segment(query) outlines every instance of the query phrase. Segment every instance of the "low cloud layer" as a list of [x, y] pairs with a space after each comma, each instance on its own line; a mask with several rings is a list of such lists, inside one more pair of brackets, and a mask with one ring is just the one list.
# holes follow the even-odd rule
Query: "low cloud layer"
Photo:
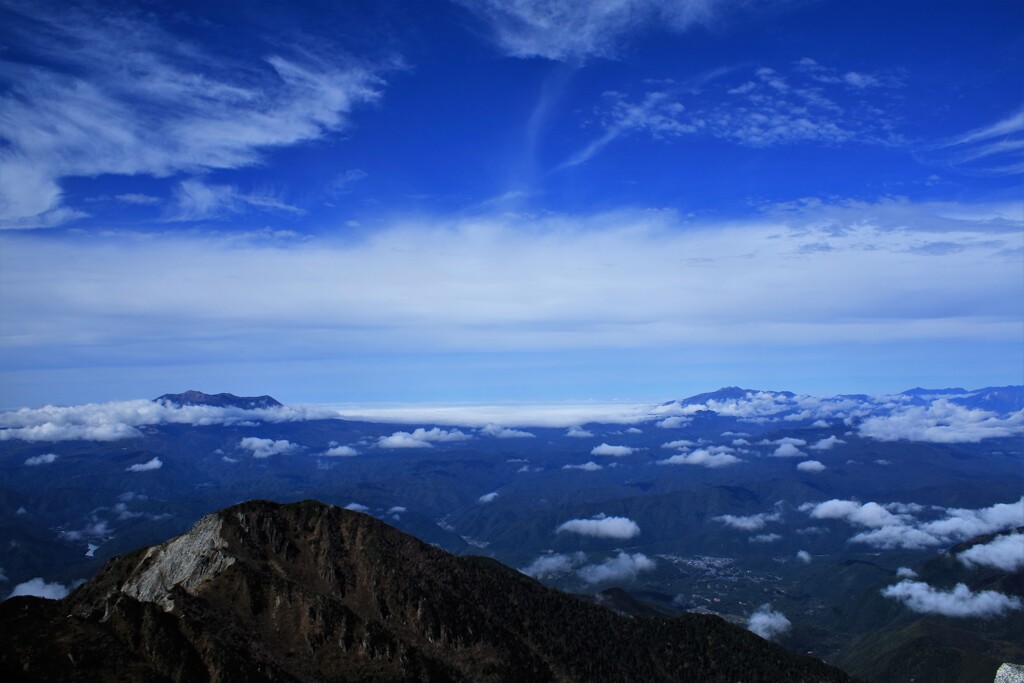
[[798, 471], [810, 473], [818, 473], [825, 470], [826, 466], [819, 461], [815, 460], [808, 460], [797, 464], [796, 468]]
[[606, 443], [602, 443], [591, 450], [591, 455], [603, 456], [621, 457], [631, 455], [635, 449], [630, 447], [617, 445], [610, 445]]
[[989, 618], [1001, 616], [1007, 612], [1024, 608], [1020, 598], [989, 590], [973, 592], [963, 583], [959, 583], [948, 591], [937, 589], [923, 582], [905, 580], [881, 590], [882, 596], [898, 600], [915, 612], [929, 614], [939, 614], [951, 617], [972, 617]]
[[713, 520], [721, 522], [735, 529], [745, 531], [756, 531], [764, 528], [768, 522], [781, 521], [781, 514], [777, 512], [774, 513], [760, 513], [752, 515], [743, 516], [725, 515], [714, 517]]
[[[948, 508], [935, 510], [911, 503], [888, 503], [883, 505], [875, 502], [862, 503], [858, 501], [835, 499], [821, 503], [808, 503], [800, 506], [800, 510], [806, 512], [814, 519], [832, 519], [843, 520], [852, 525], [867, 528], [851, 537], [850, 541], [884, 549], [899, 548], [916, 550], [951, 544], [985, 534], [995, 533], [1024, 525], [1024, 496], [1019, 501], [1012, 503], [1001, 503], [985, 508], [975, 509]], [[920, 519], [927, 514], [931, 519]]]
[[747, 626], [749, 630], [763, 638], [771, 640], [789, 631], [792, 623], [780, 612], [772, 609], [771, 604], [764, 604], [748, 618]]
[[69, 588], [57, 582], [49, 583], [42, 578], [37, 577], [25, 582], [16, 585], [7, 598], [11, 598], [21, 596], [33, 596], [53, 600], [58, 600], [66, 596], [69, 592]]
[[72, 440], [111, 441], [142, 437], [140, 428], [162, 424], [188, 424], [196, 426], [227, 425], [249, 422], [289, 422], [306, 420], [339, 418], [337, 410], [316, 407], [286, 406], [253, 410], [208, 406], [176, 406], [169, 403], [144, 400], [134, 400], [71, 406], [47, 406], [35, 409], [25, 408], [0, 414], [0, 441], [13, 440], [54, 442]]
[[433, 443], [456, 442], [468, 440], [474, 438], [457, 429], [445, 430], [436, 427], [430, 429], [418, 428], [412, 432], [398, 431], [389, 436], [379, 438], [376, 445], [380, 448], [431, 448]]
[[590, 472], [598, 471], [603, 469], [603, 466], [589, 460], [588, 462], [580, 465], [568, 464], [562, 467], [563, 470], [580, 470]]
[[37, 466], [54, 463], [58, 458], [57, 454], [49, 453], [29, 457], [23, 462], [27, 466]]
[[586, 582], [593, 584], [614, 581], [629, 581], [635, 578], [637, 574], [654, 569], [656, 565], [655, 561], [640, 553], [632, 554], [621, 552], [616, 556], [608, 559], [601, 563], [583, 566], [577, 571], [577, 575]]
[[1014, 572], [1024, 568], [1024, 534], [1018, 533], [1013, 533], [1001, 536], [985, 544], [977, 544], [957, 555], [959, 561], [969, 567], [979, 566], [996, 568], [1008, 572]]
[[496, 424], [488, 424], [480, 429], [480, 433], [501, 439], [520, 438], [535, 438], [534, 434], [525, 431], [509, 428]]
[[599, 538], [628, 539], [640, 535], [640, 528], [634, 521], [626, 517], [608, 516], [601, 514], [589, 519], [573, 519], [565, 522], [556, 528], [556, 533], [566, 532]]
[[858, 429], [860, 435], [882, 441], [894, 441], [905, 440], [938, 443], [976, 443], [987, 438], [1009, 437], [1024, 434], [1024, 410], [1015, 412], [1004, 418], [988, 411], [963, 407], [945, 399], [939, 399], [926, 406], [912, 406], [897, 410], [891, 414], [869, 417], [862, 422]]
[[529, 565], [519, 570], [523, 573], [535, 578], [545, 578], [564, 574], [570, 572], [586, 561], [586, 555], [580, 551], [572, 554], [566, 554], [556, 553], [539, 556]]
[[285, 440], [275, 440], [267, 438], [251, 437], [245, 437], [240, 440], [238, 447], [241, 449], [250, 451], [252, 457], [259, 459], [267, 458], [276, 455], [285, 455], [294, 453], [301, 450], [302, 446]]
[[731, 448], [719, 446], [708, 449], [698, 449], [690, 453], [680, 453], [656, 462], [662, 465], [696, 465], [711, 468], [718, 468], [733, 465], [744, 461], [730, 453]]
[[589, 438], [594, 436], [593, 433], [579, 426], [571, 426], [567, 431], [566, 436], [574, 438]]
[[159, 457], [155, 457], [146, 462], [134, 464], [125, 469], [130, 472], [142, 472], [153, 471], [161, 468], [163, 464]]

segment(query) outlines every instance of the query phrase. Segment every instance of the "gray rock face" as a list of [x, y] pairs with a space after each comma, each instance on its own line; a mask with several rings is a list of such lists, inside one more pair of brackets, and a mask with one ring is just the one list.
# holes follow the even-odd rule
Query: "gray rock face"
[[157, 603], [167, 612], [175, 607], [169, 593], [176, 585], [192, 594], [196, 588], [234, 564], [235, 559], [225, 551], [227, 544], [221, 535], [223, 520], [217, 515], [208, 515], [200, 520], [189, 532], [166, 543], [149, 549], [135, 570], [121, 588], [122, 592], [142, 602]]
[[994, 683], [1024, 683], [1024, 666], [1010, 663], [1003, 663], [997, 671], [994, 681]]

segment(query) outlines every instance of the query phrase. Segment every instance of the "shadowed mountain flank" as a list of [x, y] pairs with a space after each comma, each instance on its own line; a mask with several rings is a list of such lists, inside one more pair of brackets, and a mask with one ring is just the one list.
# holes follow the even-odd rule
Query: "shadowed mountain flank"
[[254, 500], [204, 517], [187, 533], [160, 545], [115, 558], [93, 579], [59, 602], [17, 597], [0, 605], [0, 627], [6, 635], [0, 648], [0, 676], [6, 680], [137, 681], [311, 681], [330, 680], [397, 681], [848, 681], [844, 673], [809, 657], [798, 656], [713, 616], [690, 614], [675, 618], [626, 616], [551, 589], [490, 559], [452, 556], [365, 515], [312, 501], [284, 505]]

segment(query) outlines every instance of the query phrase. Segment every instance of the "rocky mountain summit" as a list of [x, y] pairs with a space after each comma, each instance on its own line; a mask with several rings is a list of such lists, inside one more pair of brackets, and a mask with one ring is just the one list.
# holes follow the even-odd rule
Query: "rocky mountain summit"
[[715, 616], [689, 614], [674, 618], [623, 615], [554, 590], [490, 559], [453, 556], [396, 530], [370, 516], [312, 501], [291, 504], [251, 501], [205, 516], [187, 533], [165, 543], [113, 559], [93, 578], [60, 602], [20, 596], [0, 604], [0, 678], [11, 681], [612, 681], [848, 681], [844, 673], [810, 657], [797, 656]]

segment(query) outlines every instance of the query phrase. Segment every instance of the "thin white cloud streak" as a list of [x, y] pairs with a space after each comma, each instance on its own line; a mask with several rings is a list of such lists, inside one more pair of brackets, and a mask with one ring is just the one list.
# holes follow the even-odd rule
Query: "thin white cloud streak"
[[575, 519], [569, 520], [557, 527], [556, 533], [566, 532], [599, 538], [628, 539], [640, 535], [640, 527], [631, 519], [624, 517], [598, 515], [588, 519]]
[[157, 470], [163, 467], [163, 463], [159, 457], [155, 457], [150, 460], [143, 463], [137, 463], [128, 467], [125, 471], [130, 472], [145, 472]]
[[588, 472], [592, 472], [602, 470], [603, 466], [591, 461], [585, 462], [587, 463], [577, 465], [571, 464], [564, 465], [561, 469], [566, 470], [580, 470]]
[[379, 98], [382, 83], [372, 68], [357, 63], [328, 63], [306, 56], [301, 61], [273, 54], [254, 64], [232, 56], [210, 54], [155, 25], [150, 15], [66, 8], [56, 14], [24, 4], [18, 12], [27, 12], [36, 30], [19, 35], [26, 53], [40, 57], [37, 65], [4, 61], [3, 70], [11, 85], [0, 102], [0, 133], [8, 144], [0, 153], [0, 225], [10, 228], [47, 227], [74, 217], [74, 211], [62, 206], [61, 178], [110, 174], [166, 176], [181, 172], [236, 168], [259, 163], [264, 150], [316, 139], [343, 128], [352, 109]]
[[482, 495], [478, 498], [478, 502], [482, 504], [492, 503], [499, 496], [498, 492], [491, 492], [486, 494]]
[[959, 583], [948, 591], [937, 589], [923, 582], [905, 580], [881, 590], [882, 596], [898, 600], [915, 612], [929, 614], [939, 614], [951, 617], [967, 618], [971, 617], [990, 618], [1001, 616], [1007, 612], [1024, 608], [1024, 604], [1019, 597], [1006, 595], [995, 591], [988, 590], [973, 592], [964, 583]]
[[977, 544], [957, 555], [957, 559], [966, 566], [971, 567], [981, 566], [997, 568], [1009, 572], [1014, 572], [1024, 568], [1024, 534], [1018, 533], [1013, 533], [998, 537], [985, 544]]
[[591, 455], [602, 456], [621, 457], [631, 455], [635, 449], [630, 447], [617, 445], [610, 445], [606, 443], [603, 443], [591, 449]]
[[[349, 243], [322, 237], [297, 244], [169, 235], [90, 237], [44, 240], [32, 235], [7, 235], [0, 246], [0, 308], [6, 312], [2, 341], [5, 351], [109, 348], [127, 363], [142, 353], [222, 352], [226, 358], [252, 346], [254, 335], [267, 339], [264, 354], [299, 342], [304, 352], [334, 353], [340, 343], [354, 351], [540, 351], [595, 348], [655, 348], [690, 343], [728, 346], [953, 340], [1009, 341], [1019, 339], [1020, 258], [1009, 254], [1024, 243], [1024, 231], [1007, 232], [1005, 219], [986, 220], [1001, 208], [974, 207], [978, 218], [954, 219], [961, 231], [943, 233], [943, 240], [962, 245], [961, 251], [924, 255], [913, 250], [926, 240], [934, 209], [920, 206], [913, 221], [901, 206], [902, 229], [890, 231], [863, 214], [838, 235], [836, 229], [765, 218], [722, 224], [688, 225], [672, 212], [623, 212], [591, 217], [483, 218], [453, 223], [396, 224]], [[804, 254], [803, 245], [827, 240], [832, 250]], [[667, 291], [692, 292], [692, 296], [664, 296]], [[954, 282], [942, 273], [960, 272]]]
[[520, 58], [542, 58], [559, 61], [581, 62], [594, 57], [613, 57], [622, 42], [641, 30], [648, 29], [683, 31], [696, 24], [709, 23], [723, 9], [736, 3], [731, 0], [603, 0], [597, 2], [576, 2], [560, 0], [456, 0], [478, 16], [489, 28], [498, 47], [507, 55]]
[[648, 419], [653, 406], [649, 404], [605, 404], [583, 403], [574, 405], [564, 404], [431, 406], [355, 407], [343, 405], [336, 406], [339, 413], [346, 419], [400, 424], [425, 423], [479, 428], [494, 424], [518, 427], [538, 427], [571, 428], [581, 423], [624, 424], [636, 423]]
[[781, 513], [761, 513], [745, 516], [723, 515], [712, 518], [715, 521], [719, 521], [735, 529], [745, 531], [752, 531], [759, 530], [765, 527], [767, 523], [781, 520]]

